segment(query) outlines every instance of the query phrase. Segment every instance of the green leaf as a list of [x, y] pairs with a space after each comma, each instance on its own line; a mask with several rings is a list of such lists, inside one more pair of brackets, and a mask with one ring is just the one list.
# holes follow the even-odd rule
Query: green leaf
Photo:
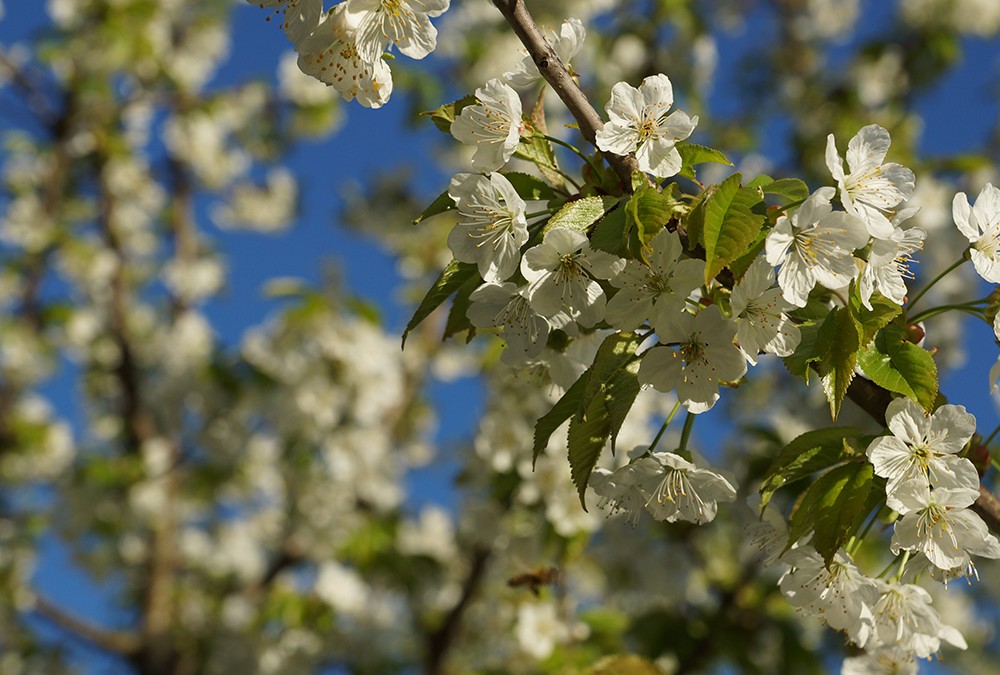
[[453, 259], [445, 268], [425, 296], [407, 325], [402, 336], [402, 344], [405, 348], [406, 336], [439, 306], [468, 281], [473, 276], [478, 277], [478, 270], [476, 265], [471, 263], [462, 263]]
[[939, 387], [935, 361], [929, 352], [907, 340], [906, 328], [902, 320], [891, 324], [878, 333], [873, 342], [859, 354], [859, 364], [867, 376], [884, 389], [905, 395], [915, 401], [929, 412], [933, 411]]
[[745, 187], [752, 188], [761, 188], [774, 182], [774, 179], [767, 175], [762, 174], [755, 177], [747, 183]]
[[811, 364], [817, 361], [820, 357], [817, 351], [817, 347], [821, 325], [817, 323], [807, 323], [799, 326], [801, 338], [798, 346], [793, 354], [783, 359], [785, 366], [792, 375], [802, 378], [808, 385], [811, 371]]
[[689, 179], [695, 179], [694, 165], [710, 162], [734, 166], [725, 154], [718, 150], [706, 146], [680, 141], [675, 146], [682, 159], [682, 167], [678, 174]]
[[600, 395], [607, 381], [620, 371], [622, 367], [633, 360], [636, 350], [643, 341], [636, 333], [613, 333], [605, 338], [599, 347], [589, 370], [591, 374], [586, 387], [580, 410], [586, 409], [595, 398]]
[[[633, 357], [642, 340], [633, 333], [616, 333], [605, 338], [597, 352], [592, 365], [573, 387], [586, 379], [576, 412], [570, 422], [568, 441], [571, 475], [585, 509], [584, 495], [590, 476], [604, 446], [610, 438], [613, 448], [615, 438], [640, 389], [637, 377], [639, 362]], [[547, 422], [548, 435], [542, 441], [536, 429], [535, 452], [540, 452], [551, 433], [549, 427], [561, 417], [560, 423], [565, 420], [565, 409]]]
[[598, 350], [590, 370], [590, 375], [579, 411], [588, 410], [595, 399], [602, 399], [608, 409], [610, 425], [609, 431], [613, 449], [617, 434], [640, 388], [636, 377], [640, 361], [634, 359], [635, 353], [642, 341], [635, 333], [615, 333], [605, 338]]
[[698, 198], [685, 218], [683, 223], [687, 233], [687, 249], [693, 252], [699, 245], [704, 246], [704, 228], [706, 209], [706, 203], [713, 197], [719, 187], [714, 185], [707, 188]]
[[762, 485], [760, 489], [762, 508], [766, 506], [777, 489], [842, 462], [851, 457], [856, 452], [845, 443], [845, 439], [859, 437], [862, 432], [858, 429], [847, 427], [840, 427], [809, 431], [795, 438], [782, 449], [767, 471]]
[[592, 196], [566, 203], [549, 221], [542, 232], [546, 233], [557, 226], [584, 232], [594, 223], [603, 217], [605, 213], [618, 203], [619, 198], [608, 196]]
[[556, 198], [556, 191], [548, 184], [542, 180], [529, 174], [521, 172], [501, 172], [512, 185], [519, 196], [526, 201], [546, 201]]
[[873, 294], [869, 301], [873, 308], [869, 310], [862, 305], [859, 293], [855, 284], [851, 289], [850, 302], [852, 312], [862, 330], [861, 341], [861, 346], [867, 346], [881, 329], [892, 322], [902, 311], [902, 306], [878, 293]]
[[481, 285], [480, 275], [476, 274], [469, 277], [465, 283], [461, 285], [456, 292], [454, 301], [447, 317], [443, 338], [446, 339], [460, 332], [468, 331], [466, 343], [472, 340], [476, 334], [476, 330], [467, 317], [467, 311], [470, 305], [470, 295]]
[[741, 280], [749, 267], [759, 255], [766, 245], [766, 241], [769, 231], [762, 229], [758, 234], [756, 238], [745, 253], [729, 264], [729, 267], [737, 281]]
[[672, 215], [675, 201], [667, 191], [661, 192], [644, 182], [636, 190], [625, 206], [626, 226], [624, 235], [630, 256], [635, 259], [644, 259], [644, 250], [648, 243], [666, 224]]
[[801, 201], [808, 197], [809, 193], [808, 186], [802, 180], [795, 178], [784, 178], [773, 181], [762, 187], [764, 193], [779, 198], [775, 201], [784, 206], [796, 202]]
[[561, 186], [565, 184], [563, 176], [559, 173], [556, 158], [551, 144], [542, 134], [528, 134], [521, 137], [513, 156], [531, 162], [537, 166], [542, 174], [552, 185]]
[[423, 116], [429, 117], [436, 127], [446, 134], [451, 134], [451, 125], [464, 107], [478, 103], [478, 101], [474, 95], [469, 95], [450, 103], [445, 104], [434, 110], [420, 113]]
[[613, 654], [602, 658], [585, 671], [583, 675], [665, 675], [665, 671], [653, 662], [635, 654]]
[[416, 225], [428, 218], [452, 210], [456, 208], [456, 203], [450, 196], [446, 190], [438, 196], [419, 216], [412, 220], [412, 224]]
[[850, 309], [846, 308], [836, 308], [828, 317], [821, 327], [817, 343], [817, 352], [820, 357], [817, 362], [822, 384], [828, 400], [833, 421], [837, 419], [846, 391], [854, 377], [858, 351], [861, 347], [861, 328]]
[[590, 245], [594, 248], [625, 258], [628, 254], [627, 243], [625, 236], [626, 228], [626, 216], [624, 208], [615, 208], [607, 213], [597, 224], [591, 234]]
[[[585, 491], [591, 475], [602, 450], [610, 438], [613, 449], [616, 436], [640, 389], [636, 375], [640, 364], [636, 361], [625, 364], [600, 386], [599, 390], [582, 412], [578, 412], [570, 421], [568, 440], [568, 453], [572, 479], [577, 488], [581, 503], [586, 511]], [[593, 375], [587, 384], [594, 381]]]
[[855, 534], [874, 504], [869, 498], [873, 482], [873, 466], [867, 461], [850, 462], [832, 469], [821, 476], [807, 489], [791, 514], [789, 525], [789, 546], [811, 532], [813, 533], [812, 544], [828, 566], [840, 548]]
[[703, 236], [706, 255], [705, 282], [709, 283], [722, 269], [745, 253], [757, 237], [766, 218], [764, 203], [758, 188], [740, 188], [741, 173], [735, 173], [720, 184], [716, 192], [706, 204]]
[[553, 408], [536, 422], [534, 430], [533, 455], [533, 466], [539, 455], [546, 447], [551, 436], [557, 428], [572, 417], [580, 408], [590, 375], [590, 369], [587, 369], [563, 395]]
[[585, 410], [583, 415], [575, 415], [570, 422], [568, 436], [568, 453], [572, 480], [577, 489], [581, 504], [586, 512], [585, 491], [594, 467], [610, 434], [611, 422], [608, 409], [602, 398], [595, 398]]

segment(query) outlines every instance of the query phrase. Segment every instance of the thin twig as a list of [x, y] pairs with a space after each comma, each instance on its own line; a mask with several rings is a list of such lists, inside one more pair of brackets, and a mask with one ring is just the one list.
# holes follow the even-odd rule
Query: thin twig
[[[553, 48], [545, 39], [529, 12], [523, 0], [493, 0], [494, 4], [503, 15], [527, 50], [542, 76], [564, 103], [576, 121], [584, 138], [596, 147], [596, 133], [603, 127], [604, 123]], [[639, 170], [635, 157], [603, 153], [618, 176], [625, 190], [631, 193], [631, 178], [633, 173]]]
[[140, 642], [137, 635], [129, 632], [112, 630], [99, 627], [75, 616], [41, 596], [37, 596], [34, 605], [34, 611], [42, 617], [64, 630], [84, 640], [105, 651], [114, 653], [129, 657], [133, 656], [139, 648]]

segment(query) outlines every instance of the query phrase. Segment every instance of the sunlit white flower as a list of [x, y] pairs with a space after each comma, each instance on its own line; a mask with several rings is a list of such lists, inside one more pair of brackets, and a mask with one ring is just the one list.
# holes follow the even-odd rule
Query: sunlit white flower
[[928, 658], [939, 650], [942, 641], [962, 649], [967, 649], [966, 641], [955, 628], [942, 623], [938, 614], [931, 605], [931, 597], [925, 589], [912, 584], [893, 583], [889, 584], [876, 580], [880, 595], [874, 606], [872, 622], [863, 626], [863, 633], [854, 641], [860, 646], [867, 649], [882, 647], [896, 647], [920, 658]]
[[873, 240], [868, 260], [859, 279], [859, 291], [862, 302], [866, 308], [871, 309], [870, 299], [875, 290], [900, 305], [904, 302], [907, 290], [904, 279], [913, 277], [908, 266], [913, 253], [923, 248], [926, 232], [921, 228], [916, 227], [905, 230], [896, 227], [890, 237], [885, 239], [877, 238]]
[[966, 194], [962, 192], [956, 194], [953, 200], [953, 217], [958, 228], [971, 244], [970, 255], [976, 270], [983, 278], [992, 283], [1000, 283], [1000, 190], [989, 183], [984, 186], [976, 200], [975, 204], [970, 207]]
[[666, 75], [659, 74], [645, 78], [638, 89], [624, 82], [613, 85], [611, 98], [605, 109], [610, 120], [595, 134], [599, 150], [625, 156], [634, 152], [640, 169], [661, 178], [669, 177], [678, 173], [683, 165], [675, 144], [689, 137], [697, 125], [698, 117], [691, 117], [683, 111], [668, 112], [673, 102], [672, 84]]
[[612, 514], [623, 512], [626, 516], [627, 521], [634, 527], [638, 522], [641, 513], [649, 496], [641, 490], [639, 467], [634, 463], [630, 463], [612, 472], [602, 468], [595, 469], [591, 476], [588, 485], [601, 497], [597, 507], [606, 509]]
[[783, 517], [777, 509], [770, 506], [764, 509], [761, 519], [750, 524], [746, 529], [746, 542], [761, 553], [764, 557], [760, 560], [765, 567], [772, 567], [785, 552], [788, 541], [788, 527]]
[[537, 357], [545, 346], [550, 328], [549, 322], [532, 309], [526, 294], [527, 287], [518, 288], [515, 284], [507, 282], [501, 284], [491, 283], [485, 284], [476, 289], [470, 296], [470, 305], [467, 311], [467, 315], [471, 323], [478, 328], [501, 327], [501, 338], [506, 342], [507, 347], [502, 358], [508, 362]]
[[282, 17], [281, 27], [290, 41], [297, 44], [309, 34], [319, 24], [323, 9], [323, 0], [246, 0], [251, 4], [264, 8], [274, 8], [274, 13], [281, 13]]
[[778, 580], [781, 591], [793, 606], [803, 609], [824, 620], [833, 628], [847, 633], [853, 640], [862, 633], [862, 626], [872, 618], [872, 611], [879, 594], [874, 580], [863, 574], [843, 550], [838, 551], [828, 567], [822, 557], [810, 545], [790, 551], [781, 559], [792, 567]]
[[[550, 45], [561, 61], [568, 68], [571, 60], [580, 50], [586, 35], [586, 31], [581, 21], [573, 17], [563, 22], [558, 34], [548, 28], [543, 31], [546, 42]], [[537, 67], [530, 55], [526, 55], [512, 70], [504, 73], [502, 79], [508, 82], [512, 87], [525, 87], [531, 84], [541, 77]]]
[[572, 636], [571, 628], [559, 615], [556, 604], [551, 601], [542, 602], [524, 603], [518, 607], [515, 635], [522, 650], [536, 659], [543, 659], [549, 656], [558, 644], [568, 641]]
[[656, 330], [667, 330], [667, 326], [684, 307], [686, 299], [694, 289], [702, 284], [704, 276], [704, 261], [693, 259], [682, 259], [682, 246], [678, 235], [663, 228], [650, 242], [649, 265], [640, 260], [629, 260], [623, 272], [611, 280], [612, 285], [620, 289], [608, 303], [606, 317], [609, 324], [621, 330], [632, 330], [649, 320]]
[[448, 193], [457, 205], [459, 221], [448, 236], [448, 245], [457, 260], [477, 264], [480, 275], [487, 282], [498, 282], [506, 280], [516, 272], [520, 261], [520, 248], [528, 239], [527, 225], [525, 217], [525, 204], [507, 178], [495, 172], [488, 175], [460, 173], [452, 178]]
[[774, 286], [774, 268], [762, 257], [758, 257], [746, 271], [743, 277], [733, 288], [730, 298], [732, 313], [737, 325], [737, 340], [747, 360], [755, 366], [757, 356], [761, 351], [784, 357], [793, 353], [801, 338], [799, 329], [786, 315], [794, 306], [783, 298], [781, 289]]
[[842, 664], [841, 675], [917, 675], [918, 667], [913, 654], [905, 650], [896, 648], [884, 648], [866, 652], [858, 656], [846, 658]]
[[585, 234], [578, 231], [560, 227], [555, 227], [546, 233], [542, 243], [526, 251], [521, 261], [521, 273], [529, 283], [528, 294], [532, 308], [544, 317], [552, 317], [564, 310], [581, 325], [589, 327], [600, 321], [604, 316], [606, 304], [605, 293], [596, 279], [609, 279], [620, 273], [625, 266], [624, 260], [610, 254], [592, 249]]
[[782, 215], [767, 237], [765, 246], [767, 262], [773, 266], [781, 265], [778, 282], [787, 301], [798, 307], [804, 306], [813, 287], [818, 283], [827, 288], [836, 289], [847, 285], [854, 277], [857, 270], [853, 257], [853, 251], [866, 245], [869, 237], [867, 229], [861, 220], [847, 213], [833, 211], [829, 201], [834, 195], [834, 188], [824, 187], [811, 194], [791, 216]]
[[974, 465], [967, 459], [956, 456], [964, 447], [975, 431], [975, 417], [967, 412], [963, 406], [945, 404], [929, 416], [909, 398], [897, 398], [890, 403], [886, 411], [887, 424], [893, 435], [878, 437], [869, 446], [866, 454], [874, 466], [875, 473], [887, 479], [887, 504], [896, 511], [905, 512], [906, 508], [894, 496], [905, 482], [917, 481], [919, 485], [941, 488], [978, 488], [979, 478]]
[[840, 189], [841, 201], [847, 212], [863, 220], [872, 236], [880, 238], [889, 238], [894, 230], [889, 218], [896, 206], [910, 198], [914, 190], [914, 174], [910, 169], [894, 163], [882, 164], [891, 143], [889, 132], [874, 123], [863, 128], [850, 140], [846, 157], [850, 173], [845, 175], [843, 167], [843, 160], [837, 150], [834, 135], [829, 134], [826, 151], [826, 163]]
[[670, 522], [683, 521], [701, 524], [714, 520], [717, 512], [717, 501], [731, 502], [736, 498], [736, 488], [725, 478], [711, 470], [699, 468], [676, 453], [654, 452], [633, 462], [643, 491], [648, 495], [645, 506], [655, 520]]
[[520, 98], [510, 86], [495, 78], [476, 90], [476, 98], [478, 103], [464, 107], [451, 126], [451, 133], [460, 142], [476, 146], [471, 162], [475, 169], [485, 172], [494, 171], [506, 164], [518, 146], [522, 124], [522, 108]]
[[366, 107], [379, 108], [389, 100], [393, 86], [390, 68], [380, 55], [370, 59], [360, 53], [357, 44], [351, 35], [345, 16], [347, 3], [340, 3], [333, 8], [314, 31], [297, 45], [299, 68], [304, 72], [332, 86], [347, 101], [355, 99]]
[[895, 523], [891, 547], [892, 552], [897, 555], [900, 550], [916, 550], [922, 553], [939, 569], [946, 570], [970, 567], [972, 555], [993, 558], [1000, 557], [1000, 543], [989, 531], [986, 525], [978, 515], [967, 508], [975, 502], [979, 495], [979, 490], [968, 488], [938, 488], [933, 490], [912, 481], [903, 485], [893, 494], [903, 509], [903, 518]]
[[691, 413], [701, 413], [711, 409], [719, 398], [718, 390], [721, 383], [739, 380], [746, 372], [747, 364], [739, 348], [732, 343], [737, 329], [735, 322], [722, 316], [718, 306], [713, 305], [693, 315], [683, 312], [663, 331], [656, 331], [661, 345], [648, 350], [643, 355], [637, 377], [641, 383], [651, 385], [659, 391], [668, 392], [676, 389], [678, 397]]
[[389, 46], [394, 45], [406, 56], [421, 60], [436, 48], [437, 29], [430, 23], [430, 17], [437, 17], [449, 8], [449, 0], [346, 0], [346, 19], [355, 37], [360, 54], [368, 61], [376, 61]]

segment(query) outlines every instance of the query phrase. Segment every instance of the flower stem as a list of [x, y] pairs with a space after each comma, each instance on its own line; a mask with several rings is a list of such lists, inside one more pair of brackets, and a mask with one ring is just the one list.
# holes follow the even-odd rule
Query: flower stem
[[899, 568], [896, 574], [894, 575], [893, 580], [898, 582], [902, 577], [911, 554], [911, 551], [905, 551], [900, 561]]
[[691, 433], [696, 415], [690, 412], [688, 412], [686, 416], [677, 453], [679, 455], [688, 461], [692, 461], [691, 453], [687, 450], [687, 446]]
[[877, 519], [881, 509], [877, 509], [869, 520], [867, 524], [859, 535], [854, 536], [845, 548], [848, 553], [853, 556], [855, 552], [865, 538]]
[[596, 174], [599, 174], [599, 168], [593, 162], [593, 160], [577, 148], [571, 144], [558, 138], [544, 134], [539, 134], [542, 136], [548, 141], [569, 149], [586, 162]]
[[983, 442], [982, 445], [988, 447], [990, 443], [997, 435], [1000, 431], [1000, 426], [999, 424]]
[[961, 304], [944, 305], [924, 310], [909, 318], [910, 323], [919, 323], [919, 322], [948, 311], [960, 311], [982, 318], [984, 317], [982, 309], [976, 307], [970, 303], [965, 303]]
[[672, 421], [681, 406], [680, 401], [678, 401], [673, 408], [665, 420], [649, 447], [647, 452], [653, 452], [668, 426]]
[[919, 300], [937, 283], [952, 271], [960, 266], [969, 258], [967, 258], [968, 250], [960, 259], [959, 259], [935, 277], [908, 302], [909, 308], [912, 309]]

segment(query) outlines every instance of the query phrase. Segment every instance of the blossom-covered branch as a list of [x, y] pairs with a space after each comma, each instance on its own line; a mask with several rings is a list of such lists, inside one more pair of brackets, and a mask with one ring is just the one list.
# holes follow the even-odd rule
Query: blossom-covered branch
[[[531, 16], [523, 0], [493, 0], [495, 5], [507, 20], [533, 60], [542, 76], [564, 103], [576, 121], [585, 139], [593, 145], [597, 146], [597, 132], [603, 128], [604, 123], [560, 58], [553, 46], [547, 41]], [[640, 169], [635, 157], [606, 153], [607, 160], [613, 167], [626, 190], [631, 190], [632, 174]]]

